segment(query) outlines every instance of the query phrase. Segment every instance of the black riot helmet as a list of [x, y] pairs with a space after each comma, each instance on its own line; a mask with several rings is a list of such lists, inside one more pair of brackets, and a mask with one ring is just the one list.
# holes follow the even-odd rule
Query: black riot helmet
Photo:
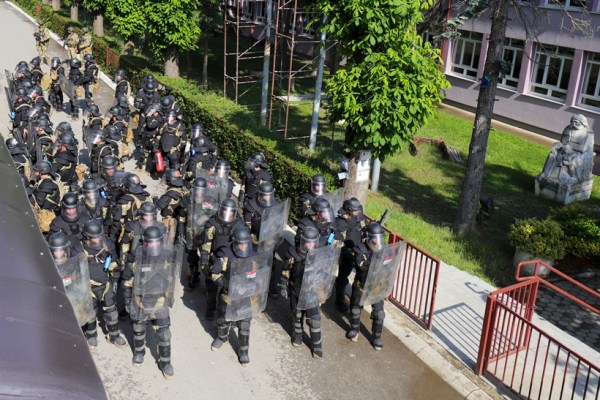
[[144, 89], [146, 96], [150, 97], [154, 96], [155, 91], [156, 93], [157, 86], [155, 80], [149, 80], [151, 81], [147, 81], [145, 86]]
[[268, 168], [268, 163], [267, 165], [265, 157], [262, 153], [258, 152], [254, 152], [250, 157], [247, 164], [249, 168], [247, 169], [253, 169], [257, 166], [258, 166], [264, 169]]
[[117, 98], [117, 103], [119, 107], [124, 108], [128, 108], [129, 106], [129, 102], [127, 97], [123, 95], [122, 95]]
[[302, 253], [306, 253], [310, 250], [318, 247], [320, 237], [319, 233], [317, 229], [311, 226], [306, 226], [301, 232], [300, 236], [299, 251]]
[[227, 223], [231, 223], [235, 220], [237, 213], [237, 206], [234, 201], [235, 200], [229, 199], [225, 199], [221, 204], [219, 208], [219, 212], [218, 216], [221, 221]]
[[88, 136], [89, 138], [90, 145], [96, 145], [101, 144], [105, 142], [107, 137], [103, 130], [99, 129], [96, 129]]
[[346, 214], [356, 220], [361, 216], [362, 212], [362, 206], [359, 200], [354, 197], [347, 199], [343, 202], [342, 208], [338, 212], [339, 215], [343, 215]]
[[28, 95], [32, 98], [34, 98], [36, 96], [43, 96], [43, 89], [39, 86], [35, 85], [37, 86], [34, 86], [29, 90]]
[[78, 193], [70, 192], [64, 195], [60, 203], [61, 213], [64, 220], [68, 222], [76, 222], [79, 218], [79, 214], [78, 210], [79, 204], [79, 198], [77, 194]]
[[176, 169], [170, 169], [165, 172], [166, 180], [167, 184], [171, 186], [178, 187], [182, 187], [184, 184], [180, 171]]
[[101, 167], [103, 170], [103, 174], [107, 176], [113, 176], [118, 165], [118, 161], [115, 157], [111, 155], [107, 155], [101, 159]]
[[93, 54], [85, 54], [83, 58], [84, 60], [87, 64], [92, 63], [95, 61]]
[[39, 56], [35, 56], [30, 62], [30, 63], [31, 68], [39, 68], [40, 66], [41, 61]]
[[81, 67], [81, 62], [79, 59], [75, 58], [74, 58], [70, 60], [69, 63], [70, 68], [76, 69], [80, 69]]
[[275, 189], [271, 182], [264, 182], [259, 185], [258, 192], [257, 200], [259, 204], [260, 204], [264, 207], [272, 207], [274, 203], [274, 197]]
[[95, 117], [99, 117], [101, 115], [100, 112], [98, 105], [94, 104], [90, 104], [88, 107], [88, 113]]
[[232, 236], [233, 238], [232, 248], [235, 255], [239, 258], [246, 258], [250, 256], [252, 252], [252, 238], [250, 230], [246, 226], [242, 226], [235, 229]]
[[98, 203], [99, 195], [99, 186], [95, 180], [91, 179], [86, 179], [82, 184], [81, 192], [83, 196], [83, 200], [88, 206], [94, 207]]
[[175, 99], [173, 95], [166, 95], [161, 98], [161, 104], [164, 110], [165, 109], [169, 109], [174, 103]]
[[311, 180], [311, 191], [314, 195], [318, 196], [322, 196], [325, 193], [326, 189], [326, 182], [325, 178], [322, 174], [318, 174], [314, 176], [313, 176]]
[[229, 163], [225, 160], [218, 160], [215, 166], [215, 173], [220, 179], [227, 178], [229, 175], [230, 167]]
[[128, 173], [125, 178], [125, 186], [129, 193], [138, 194], [143, 192], [143, 189], [139, 176], [133, 173]]
[[203, 136], [197, 136], [199, 137], [195, 137], [192, 141], [194, 151], [201, 153], [205, 153], [209, 151], [209, 150], [206, 144], [206, 138]]
[[169, 109], [166, 113], [165, 118], [166, 122], [171, 125], [175, 123], [177, 121], [178, 115], [176, 111], [172, 109]]
[[368, 225], [366, 229], [366, 234], [365, 232], [367, 246], [373, 251], [379, 251], [383, 249], [385, 245], [385, 232], [379, 223], [374, 222]]
[[83, 227], [82, 232], [84, 239], [89, 247], [95, 250], [101, 250], [104, 244], [103, 239], [103, 230], [102, 223], [97, 219], [91, 219], [85, 223]]
[[321, 222], [326, 223], [330, 223], [334, 222], [335, 217], [332, 209], [330, 205], [329, 201], [323, 198], [318, 198], [312, 203], [313, 217], [314, 218]]
[[15, 148], [19, 145], [18, 141], [13, 137], [9, 137], [5, 142], [6, 146], [9, 150], [11, 150]]
[[127, 79], [127, 78], [125, 70], [121, 69], [118, 69], [115, 73], [114, 77], [114, 81], [117, 82]]
[[68, 122], [65, 121], [61, 122], [57, 125], [56, 130], [57, 134], [59, 131], [61, 134], [65, 132], [65, 131], [72, 130], [71, 124]]
[[51, 172], [51, 166], [50, 162], [46, 160], [41, 160], [43, 161], [39, 161], [32, 167], [34, 171], [38, 172], [40, 174], [50, 174]]
[[27, 90], [25, 87], [21, 86], [20, 86], [16, 88], [16, 95], [22, 97], [26, 97], [30, 100], [29, 96], [27, 96]]
[[205, 131], [202, 123], [197, 123], [193, 125], [191, 131], [191, 137], [194, 138], [200, 137], [205, 135]]
[[61, 62], [60, 58], [58, 57], [53, 57], [51, 60], [51, 68], [56, 69], [60, 66]]
[[28, 64], [27, 62], [22, 60], [23, 61], [19, 61], [16, 67], [16, 69], [23, 69], [27, 68], [28, 70]]
[[206, 191], [207, 183], [205, 179], [201, 177], [198, 177], [193, 180], [191, 190], [191, 197], [192, 203], [201, 204], [204, 200]]
[[109, 109], [108, 113], [115, 117], [120, 117], [121, 113], [121, 108], [118, 106], [113, 106]]
[[141, 203], [140, 207], [137, 212], [140, 219], [140, 220], [147, 221], [156, 221], [157, 219], [157, 209], [154, 203], [149, 201], [148, 201]]
[[62, 145], [64, 145], [66, 149], [70, 151], [74, 151], [77, 149], [76, 146], [76, 139], [73, 132], [71, 131], [67, 131], [57, 138], [57, 142]]
[[123, 138], [121, 138], [121, 134], [119, 130], [116, 126], [112, 125], [108, 125], [104, 127], [103, 131], [108, 138], [115, 141], [119, 141]]
[[60, 265], [66, 262], [70, 256], [70, 249], [71, 243], [68, 236], [64, 232], [60, 231], [54, 233], [50, 235], [48, 243], [50, 250], [56, 264]]
[[163, 245], [164, 233], [158, 226], [153, 225], [144, 229], [142, 237], [143, 239], [143, 249], [144, 253], [148, 256], [154, 257], [158, 256], [162, 253], [163, 249]]

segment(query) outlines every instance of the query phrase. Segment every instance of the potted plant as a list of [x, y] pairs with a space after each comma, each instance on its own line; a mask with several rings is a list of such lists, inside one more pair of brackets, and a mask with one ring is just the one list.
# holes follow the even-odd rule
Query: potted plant
[[[564, 232], [559, 223], [551, 219], [540, 220], [535, 218], [529, 218], [527, 219], [517, 220], [510, 226], [509, 235], [510, 243], [516, 246], [515, 255], [513, 261], [515, 268], [521, 261], [539, 259], [550, 265], [554, 265], [555, 260], [562, 259], [565, 255], [567, 242]], [[551, 272], [546, 268], [540, 268], [538, 272], [538, 276], [547, 276]], [[522, 271], [522, 275], [533, 274], [534, 270], [534, 265]]]

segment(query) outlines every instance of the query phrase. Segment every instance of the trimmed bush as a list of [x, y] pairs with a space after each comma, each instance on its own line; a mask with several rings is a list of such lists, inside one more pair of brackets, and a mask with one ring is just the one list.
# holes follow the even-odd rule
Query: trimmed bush
[[560, 208], [553, 208], [550, 213], [550, 218], [558, 222], [561, 226], [566, 236], [567, 244], [566, 252], [581, 258], [588, 258], [600, 256], [600, 212], [583, 203], [573, 203]]
[[559, 223], [553, 220], [549, 219], [540, 220], [535, 218], [528, 218], [530, 219], [517, 220], [510, 226], [509, 235], [510, 243], [522, 250], [537, 256], [553, 260], [559, 260], [565, 257], [567, 243], [565, 234], [562, 229]]

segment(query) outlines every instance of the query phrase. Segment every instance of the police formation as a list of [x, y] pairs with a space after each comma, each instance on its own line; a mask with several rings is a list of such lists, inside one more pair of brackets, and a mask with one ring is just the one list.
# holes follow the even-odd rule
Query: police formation
[[[345, 336], [355, 342], [359, 337], [362, 306], [373, 305], [371, 343], [375, 350], [382, 350], [383, 302], [392, 285], [400, 255], [399, 247], [385, 244], [385, 233], [378, 223], [367, 224], [359, 201], [353, 197], [344, 201], [340, 193], [328, 192], [323, 175], [313, 176], [308, 192], [301, 196], [303, 217], [298, 221], [295, 237], [284, 237], [291, 201], [278, 201], [265, 155], [255, 152], [247, 161], [238, 203], [232, 195], [234, 185], [227, 160], [218, 158], [219, 150], [199, 122], [186, 129], [183, 116], [174, 96], [160, 96], [158, 82], [148, 74], [133, 97], [133, 108], [129, 107], [130, 86], [125, 71], [119, 69], [113, 77], [117, 85], [113, 104], [103, 115], [93, 102], [91, 86], [96, 83], [98, 70], [90, 53], [84, 55], [85, 70], [76, 56], [84, 53], [71, 34], [66, 43], [74, 57], [64, 63], [52, 56], [49, 73], [42, 72], [39, 61], [47, 61], [47, 52], [29, 62], [19, 62], [11, 78], [8, 94], [13, 114], [13, 130], [6, 141], [48, 243], [83, 332], [91, 349], [98, 347], [98, 319], [108, 341], [121, 349], [128, 345], [118, 325], [129, 319], [133, 332], [133, 366], [144, 362], [148, 321], [156, 334], [158, 366], [166, 378], [172, 376], [170, 314], [184, 256], [189, 267], [185, 289], [206, 296], [205, 319], [216, 322], [217, 334], [210, 346], [214, 352], [224, 347], [233, 325], [238, 327], [239, 363], [248, 365], [251, 319], [266, 309], [267, 299], [289, 299], [293, 324], [291, 345], [301, 347], [307, 321], [311, 353], [316, 359], [323, 356], [320, 306], [335, 292], [335, 305], [341, 313], [349, 311], [350, 329]], [[125, 171], [123, 162], [135, 157], [135, 169], [145, 169], [153, 179], [163, 179], [167, 188], [161, 196], [151, 196], [135, 171]], [[81, 103], [86, 111], [83, 120], [83, 143], [78, 142], [69, 121], [53, 126], [48, 114], [62, 111], [74, 118]], [[356, 271], [348, 307], [345, 292], [352, 270]], [[36, 38], [40, 46], [47, 42], [42, 23]], [[71, 104], [64, 108], [64, 94]], [[119, 293], [125, 301], [117, 302]]]

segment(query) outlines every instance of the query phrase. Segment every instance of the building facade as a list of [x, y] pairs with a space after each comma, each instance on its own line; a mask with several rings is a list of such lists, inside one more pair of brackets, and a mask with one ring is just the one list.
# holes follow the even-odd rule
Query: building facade
[[[520, 16], [511, 8], [503, 57], [511, 66], [510, 72], [500, 80], [496, 96], [497, 100], [494, 110], [495, 118], [532, 131], [559, 136], [573, 114], [584, 114], [596, 135], [595, 143], [600, 143], [600, 31], [600, 0], [519, 0]], [[446, 102], [468, 109], [475, 110], [479, 88], [483, 73], [492, 19], [487, 16], [463, 24], [459, 37], [444, 44], [444, 70], [453, 87], [447, 91]], [[522, 21], [524, 17], [536, 30], [536, 34], [528, 38]], [[586, 34], [581, 34], [573, 18], [585, 24]]]

